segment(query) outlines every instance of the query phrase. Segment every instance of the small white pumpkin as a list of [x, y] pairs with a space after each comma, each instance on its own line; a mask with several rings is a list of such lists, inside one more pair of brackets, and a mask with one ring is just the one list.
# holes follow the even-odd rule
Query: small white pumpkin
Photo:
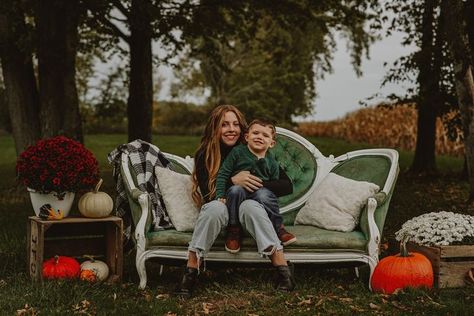
[[99, 192], [99, 189], [104, 180], [100, 179], [94, 190], [94, 191], [86, 193], [79, 199], [78, 206], [79, 210], [82, 215], [86, 217], [97, 218], [105, 217], [109, 216], [113, 209], [113, 201], [111, 197], [107, 193], [103, 192]]
[[109, 275], [109, 269], [108, 265], [104, 262], [99, 260], [95, 260], [93, 257], [89, 256], [84, 256], [89, 258], [90, 260], [85, 261], [80, 265], [81, 269], [81, 271], [88, 270], [93, 271], [97, 279], [98, 282], [106, 280]]

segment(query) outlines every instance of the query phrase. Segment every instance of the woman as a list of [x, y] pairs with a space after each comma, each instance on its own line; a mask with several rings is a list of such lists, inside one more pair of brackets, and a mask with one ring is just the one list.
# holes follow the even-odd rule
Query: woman
[[[247, 125], [241, 112], [235, 107], [231, 105], [220, 105], [213, 110], [205, 128], [205, 132], [195, 156], [195, 168], [193, 172], [193, 199], [202, 206], [188, 250], [188, 260], [183, 278], [176, 290], [176, 294], [189, 297], [194, 289], [201, 261], [209, 250], [221, 231], [227, 227], [228, 221], [228, 211], [222, 202], [215, 200], [216, 178], [220, 165], [232, 148], [243, 140], [243, 135]], [[241, 224], [253, 237], [256, 241], [259, 254], [269, 257], [278, 274], [277, 289], [288, 292], [294, 288], [293, 278], [284, 256], [282, 245], [264, 208], [261, 204], [253, 200], [244, 200], [239, 209], [239, 220]], [[242, 171], [231, 178], [232, 184], [239, 185], [252, 192], [263, 186], [269, 189], [278, 196], [285, 195], [292, 192], [292, 183], [280, 167], [280, 180], [264, 182], [247, 171]]]

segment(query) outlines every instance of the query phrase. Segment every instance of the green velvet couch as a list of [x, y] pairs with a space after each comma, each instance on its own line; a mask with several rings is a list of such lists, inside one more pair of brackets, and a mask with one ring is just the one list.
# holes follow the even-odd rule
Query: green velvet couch
[[[277, 128], [277, 144], [272, 150], [283, 169], [293, 181], [294, 193], [279, 199], [280, 207], [287, 229], [297, 236], [297, 242], [285, 247], [285, 257], [295, 264], [303, 263], [361, 262], [369, 265], [371, 275], [378, 261], [380, 242], [385, 220], [399, 169], [398, 164], [398, 152], [392, 149], [372, 149], [353, 151], [337, 157], [326, 157], [312, 144], [300, 135], [282, 128]], [[352, 232], [331, 231], [316, 227], [293, 224], [297, 213], [317, 186], [330, 171], [350, 179], [374, 182], [381, 188], [380, 192], [368, 199], [367, 203], [362, 212], [359, 226]], [[152, 257], [187, 260], [187, 249], [192, 233], [179, 232], [174, 230], [150, 231], [151, 223], [151, 212], [149, 208], [147, 193], [136, 189], [136, 182], [127, 156], [123, 153], [121, 170], [128, 196], [136, 229], [134, 235], [136, 242], [136, 265], [140, 280], [139, 288], [145, 288], [147, 280], [145, 261]], [[264, 262], [269, 260], [259, 257], [254, 240], [250, 237], [244, 237], [240, 253], [234, 254], [227, 253], [224, 248], [224, 238], [219, 237], [207, 257], [207, 261], [248, 262]], [[173, 162], [177, 171], [190, 174], [193, 168], [193, 160], [189, 157], [184, 158], [171, 154], [165, 154]]]

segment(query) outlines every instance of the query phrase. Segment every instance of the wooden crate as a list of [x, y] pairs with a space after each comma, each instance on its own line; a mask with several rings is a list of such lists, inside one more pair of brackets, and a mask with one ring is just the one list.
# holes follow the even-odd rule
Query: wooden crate
[[[419, 252], [426, 256], [432, 263], [434, 275], [434, 287], [439, 288], [445, 288], [462, 287], [466, 285], [465, 279], [466, 275], [471, 268], [474, 268], [474, 245], [460, 245], [438, 246], [429, 247], [427, 246], [423, 246], [410, 242], [407, 243], [407, 248], [409, 252]], [[394, 246], [392, 253], [399, 250], [399, 246]], [[394, 245], [398, 245], [396, 241]]]
[[108, 282], [114, 282], [121, 281], [123, 268], [123, 255], [122, 240], [123, 226], [122, 219], [114, 216], [103, 218], [67, 217], [61, 220], [42, 220], [35, 216], [30, 216], [28, 222], [28, 232], [29, 240], [27, 244], [27, 262], [30, 276], [35, 280], [39, 281], [42, 280], [42, 265], [43, 261], [56, 255], [69, 256], [85, 260], [84, 255], [91, 255], [98, 259], [107, 263], [110, 272]]

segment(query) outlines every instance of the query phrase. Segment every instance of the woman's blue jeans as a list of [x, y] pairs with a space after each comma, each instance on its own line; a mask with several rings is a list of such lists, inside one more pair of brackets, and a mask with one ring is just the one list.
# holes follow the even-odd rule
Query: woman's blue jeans
[[250, 199], [260, 203], [264, 208], [268, 215], [276, 232], [278, 231], [283, 221], [282, 217], [280, 214], [277, 196], [270, 190], [263, 187], [253, 192], [248, 192], [241, 186], [237, 185], [233, 185], [226, 191], [226, 204], [229, 214], [229, 226], [234, 226], [239, 225], [239, 207], [244, 200]]

